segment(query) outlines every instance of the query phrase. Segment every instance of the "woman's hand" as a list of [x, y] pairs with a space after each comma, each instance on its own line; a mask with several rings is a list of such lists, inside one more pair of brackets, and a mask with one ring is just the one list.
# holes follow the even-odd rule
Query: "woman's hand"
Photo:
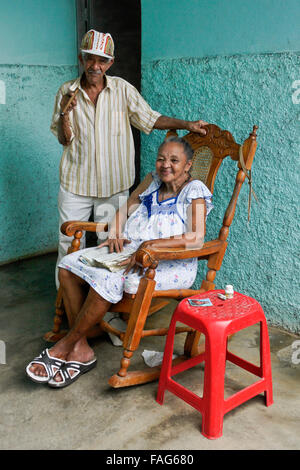
[[122, 252], [124, 248], [124, 245], [127, 244], [131, 243], [131, 241], [125, 238], [119, 237], [116, 235], [112, 236], [108, 236], [110, 237], [104, 242], [97, 246], [100, 248], [104, 246], [108, 246], [109, 248], [109, 253], [117, 252], [118, 253]]
[[133, 253], [128, 259], [123, 261], [119, 263], [119, 266], [126, 266], [126, 268], [123, 274], [125, 275], [129, 273], [132, 270], [133, 273], [137, 273], [140, 275], [144, 274], [143, 273], [143, 268], [136, 263], [136, 253]]

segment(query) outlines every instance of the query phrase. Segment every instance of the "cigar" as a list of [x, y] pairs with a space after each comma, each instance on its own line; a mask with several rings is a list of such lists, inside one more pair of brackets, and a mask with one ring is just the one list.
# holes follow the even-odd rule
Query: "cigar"
[[73, 95], [71, 96], [63, 110], [62, 113], [65, 113], [67, 109], [75, 97], [79, 90], [79, 88], [76, 88], [76, 89]]

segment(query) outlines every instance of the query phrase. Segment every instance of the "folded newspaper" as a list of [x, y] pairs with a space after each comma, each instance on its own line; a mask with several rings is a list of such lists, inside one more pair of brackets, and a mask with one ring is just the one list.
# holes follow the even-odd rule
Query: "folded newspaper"
[[125, 269], [125, 266], [120, 266], [119, 263], [129, 258], [136, 250], [129, 245], [124, 247], [123, 251], [119, 253], [109, 253], [109, 248], [106, 246], [99, 248], [95, 248], [88, 251], [83, 255], [79, 255], [79, 260], [83, 263], [90, 266], [108, 269], [108, 270], [112, 272], [116, 272], [120, 270]]

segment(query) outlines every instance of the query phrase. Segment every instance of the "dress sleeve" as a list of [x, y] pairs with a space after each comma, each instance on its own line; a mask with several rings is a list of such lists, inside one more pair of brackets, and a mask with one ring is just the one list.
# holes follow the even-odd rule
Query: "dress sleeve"
[[210, 213], [214, 206], [213, 207], [212, 199], [212, 195], [211, 193], [205, 185], [204, 183], [203, 183], [199, 180], [194, 180], [186, 186], [186, 190], [183, 195], [182, 194], [184, 200], [182, 202], [188, 205], [191, 204], [192, 200], [195, 199], [203, 199], [205, 200], [206, 208], [206, 217]]

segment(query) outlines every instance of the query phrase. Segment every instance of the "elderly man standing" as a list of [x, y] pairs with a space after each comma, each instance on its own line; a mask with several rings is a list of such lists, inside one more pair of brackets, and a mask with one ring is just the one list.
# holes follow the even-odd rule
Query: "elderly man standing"
[[[154, 129], [184, 129], [205, 134], [205, 121], [186, 121], [164, 116], [150, 107], [136, 89], [122, 78], [107, 76], [106, 72], [114, 64], [114, 43], [110, 34], [90, 30], [83, 36], [79, 58], [84, 70], [83, 74], [75, 80], [68, 81], [61, 86], [56, 96], [55, 106], [51, 125], [51, 129], [64, 149], [60, 165], [60, 187], [58, 203], [59, 213], [59, 226], [67, 220], [88, 220], [93, 210], [95, 222], [106, 221], [112, 218], [115, 212], [124, 202], [124, 198], [128, 198], [128, 190], [133, 185], [135, 176], [134, 157], [135, 153], [131, 125], [148, 134]], [[58, 263], [67, 252], [71, 240], [59, 231]], [[65, 109], [71, 97], [76, 94], [69, 106]], [[84, 236], [81, 240], [81, 247], [85, 246]], [[59, 286], [56, 273], [56, 286]]]

